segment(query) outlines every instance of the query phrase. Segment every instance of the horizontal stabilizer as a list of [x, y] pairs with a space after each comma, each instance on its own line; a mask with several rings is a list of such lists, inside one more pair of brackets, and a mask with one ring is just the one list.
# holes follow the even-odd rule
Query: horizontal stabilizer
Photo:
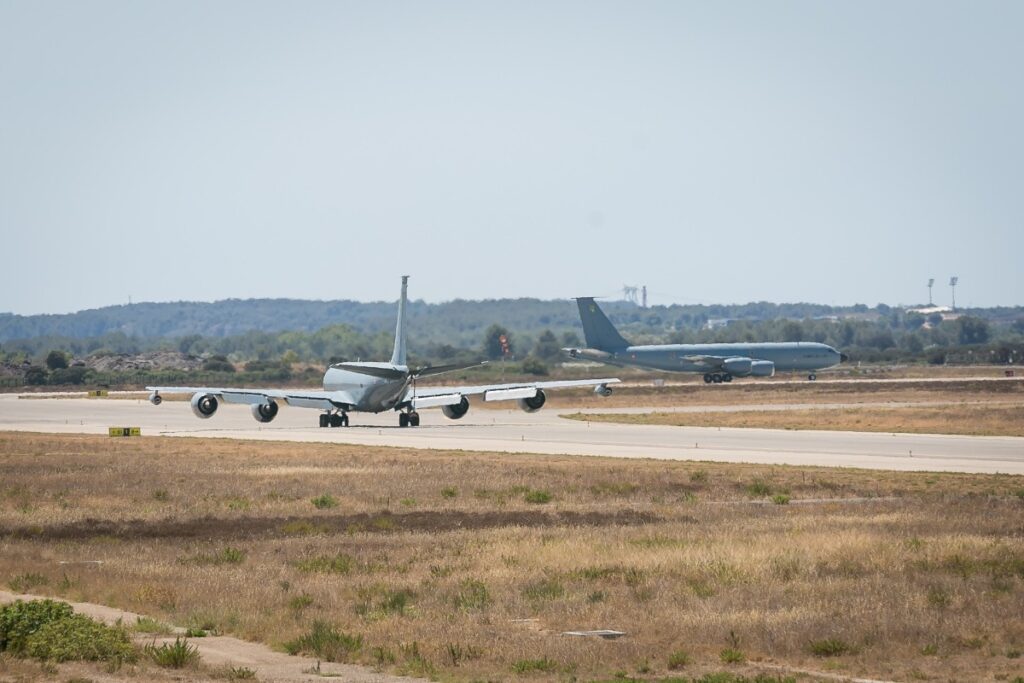
[[432, 366], [418, 369], [412, 374], [418, 378], [432, 376], [450, 372], [486, 365], [488, 361], [477, 361], [477, 362], [458, 364], [452, 364], [436, 366]]
[[332, 364], [332, 368], [343, 370], [374, 377], [391, 380], [398, 380], [406, 378], [409, 375], [407, 371], [381, 364], [370, 364], [347, 362]]

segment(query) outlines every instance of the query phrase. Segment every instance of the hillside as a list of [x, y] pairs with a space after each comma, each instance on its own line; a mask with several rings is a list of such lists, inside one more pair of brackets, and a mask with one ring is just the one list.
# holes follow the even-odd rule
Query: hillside
[[[208, 337], [228, 337], [255, 330], [264, 332], [295, 331], [311, 332], [332, 325], [345, 324], [366, 334], [394, 331], [395, 302], [317, 301], [286, 299], [232, 299], [213, 302], [140, 303], [107, 307], [59, 315], [24, 315], [0, 314], [0, 342], [41, 337], [92, 338], [117, 333], [140, 338], [177, 338], [193, 335]], [[575, 305], [571, 300], [504, 299], [479, 301], [459, 300], [435, 304], [418, 301], [409, 302], [409, 326], [421, 344], [445, 343], [457, 346], [478, 345], [483, 332], [490, 324], [498, 323], [523, 334], [535, 336], [547, 328], [557, 333], [581, 330]], [[697, 329], [710, 319], [726, 318], [751, 320], [792, 319], [868, 312], [865, 306], [838, 308], [813, 304], [785, 304], [753, 303], [740, 305], [686, 306], [655, 306], [645, 309], [629, 302], [602, 302], [604, 308], [617, 324], [640, 328], [667, 329]]]

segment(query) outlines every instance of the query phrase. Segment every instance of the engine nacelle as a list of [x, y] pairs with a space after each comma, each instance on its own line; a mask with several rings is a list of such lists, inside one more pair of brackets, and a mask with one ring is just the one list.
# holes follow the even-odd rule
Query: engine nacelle
[[444, 415], [450, 419], [459, 419], [465, 415], [468, 411], [470, 406], [468, 398], [463, 396], [460, 402], [456, 404], [442, 406], [442, 411]]
[[751, 374], [752, 367], [754, 362], [753, 359], [744, 357], [731, 357], [724, 360], [721, 367], [727, 372], [736, 376], [745, 376]]
[[538, 389], [535, 397], [519, 399], [518, 402], [520, 408], [527, 413], [532, 413], [541, 409], [546, 401], [546, 394], [540, 389]]
[[191, 400], [191, 407], [194, 414], [201, 419], [206, 419], [212, 416], [217, 410], [219, 403], [215, 395], [196, 393]]
[[251, 404], [251, 412], [254, 418], [259, 422], [264, 423], [268, 423], [272, 421], [278, 413], [279, 407], [277, 403], [271, 399], [266, 403], [257, 403]]
[[594, 388], [594, 393], [604, 397], [610, 396], [612, 393], [612, 389], [605, 384], [599, 384]]
[[775, 373], [775, 365], [773, 361], [756, 360], [751, 363], [750, 375], [757, 377], [772, 377]]
[[154, 391], [150, 395], [148, 400], [154, 405], [157, 406], [161, 404], [163, 400], [159, 393]]

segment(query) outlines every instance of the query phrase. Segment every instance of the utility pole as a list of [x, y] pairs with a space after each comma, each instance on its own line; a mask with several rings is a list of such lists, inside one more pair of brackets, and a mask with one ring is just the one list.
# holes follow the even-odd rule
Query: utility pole
[[952, 302], [951, 310], [955, 311], [955, 288], [958, 283], [958, 276], [951, 276], [949, 284], [951, 288]]
[[645, 284], [642, 288], [642, 307], [646, 309], [648, 305], [647, 294], [647, 288]]

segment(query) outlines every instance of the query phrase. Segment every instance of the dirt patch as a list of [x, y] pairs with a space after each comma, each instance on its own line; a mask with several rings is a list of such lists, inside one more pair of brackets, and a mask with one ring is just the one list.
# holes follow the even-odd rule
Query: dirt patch
[[661, 519], [653, 514], [632, 510], [621, 510], [614, 512], [580, 512], [566, 511], [554, 513], [526, 511], [490, 512], [425, 511], [396, 514], [392, 513], [300, 516], [257, 518], [219, 518], [207, 517], [185, 520], [147, 521], [141, 520], [119, 521], [88, 519], [72, 523], [49, 526], [28, 526], [0, 529], [0, 537], [47, 540], [78, 540], [104, 537], [124, 540], [184, 538], [214, 539], [265, 538], [341, 533], [354, 531], [388, 533], [401, 531], [438, 532], [519, 527], [527, 528], [633, 526], [657, 522]]

